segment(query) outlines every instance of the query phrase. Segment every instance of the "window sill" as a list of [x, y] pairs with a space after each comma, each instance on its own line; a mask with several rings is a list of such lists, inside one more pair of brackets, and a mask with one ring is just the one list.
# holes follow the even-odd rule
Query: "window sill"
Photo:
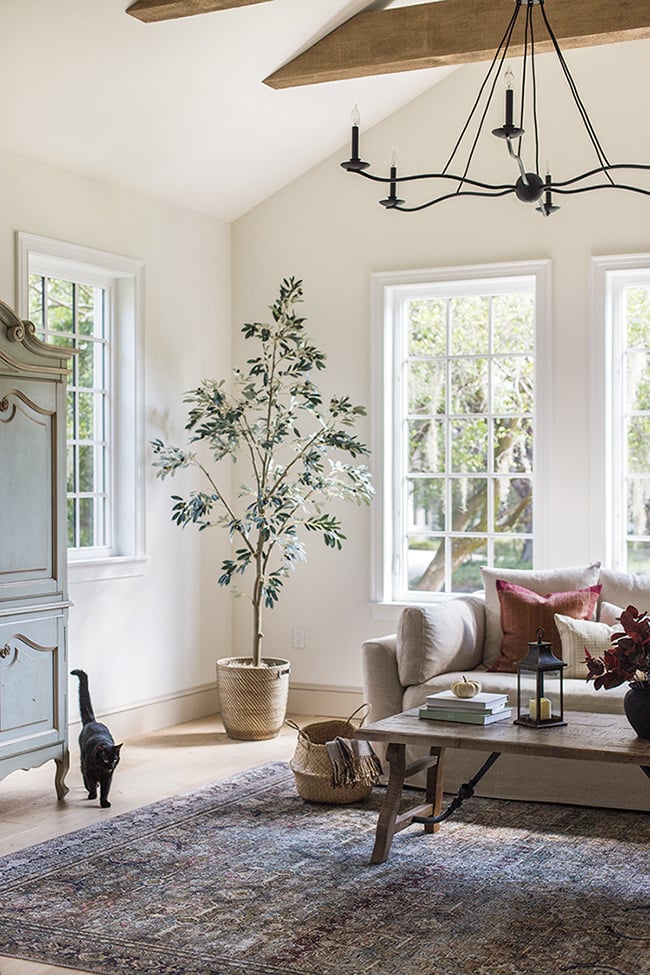
[[117, 556], [104, 558], [68, 561], [68, 581], [73, 584], [78, 582], [99, 581], [140, 576], [144, 575], [144, 566], [147, 560], [145, 556]]
[[426, 595], [419, 595], [414, 593], [411, 597], [402, 601], [388, 602], [376, 602], [370, 603], [370, 614], [372, 619], [397, 621], [401, 612], [405, 608], [416, 606], [431, 607], [456, 598], [471, 596], [484, 598], [484, 590], [477, 590], [470, 593], [433, 593]]

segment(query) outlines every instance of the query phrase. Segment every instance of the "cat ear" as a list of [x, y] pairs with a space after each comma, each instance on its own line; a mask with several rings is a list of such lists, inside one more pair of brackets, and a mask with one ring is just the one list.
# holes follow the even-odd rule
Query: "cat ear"
[[121, 743], [114, 746], [115, 751], [119, 754], [123, 745], [123, 743]]

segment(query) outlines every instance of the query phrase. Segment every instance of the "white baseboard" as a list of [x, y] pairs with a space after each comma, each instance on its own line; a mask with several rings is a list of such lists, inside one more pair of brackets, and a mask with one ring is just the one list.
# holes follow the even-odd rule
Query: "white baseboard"
[[[217, 713], [218, 705], [216, 682], [179, 693], [140, 703], [124, 708], [102, 713], [97, 718], [109, 727], [115, 740], [118, 741]], [[70, 723], [70, 732], [71, 740], [78, 734], [81, 726], [79, 721]]]
[[[119, 741], [218, 713], [218, 700], [216, 683], [205, 685], [180, 693], [103, 713], [97, 718], [108, 725], [115, 740]], [[348, 718], [363, 702], [361, 690], [357, 688], [298, 684], [291, 684], [289, 689], [288, 710], [291, 714]], [[75, 739], [80, 729], [80, 721], [70, 722], [71, 741]]]
[[289, 713], [304, 715], [340, 717], [347, 718], [359, 707], [363, 704], [362, 691], [358, 688], [310, 685], [304, 684], [290, 684], [289, 690], [288, 709]]

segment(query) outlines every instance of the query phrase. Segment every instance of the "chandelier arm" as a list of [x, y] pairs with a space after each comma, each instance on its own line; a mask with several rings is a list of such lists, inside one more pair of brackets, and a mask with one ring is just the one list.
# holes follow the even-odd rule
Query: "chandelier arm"
[[532, 87], [532, 99], [535, 147], [535, 172], [540, 175], [539, 152], [539, 133], [537, 103], [537, 87], [534, 44], [534, 24], [531, 12], [530, 30], [531, 42], [531, 65]]
[[[490, 104], [501, 69], [508, 50], [520, 8], [517, 4], [508, 25], [481, 85], [477, 97], [454, 147], [443, 169], [444, 174], [451, 164], [472, 121], [491, 75], [501, 54], [499, 66], [486, 104]], [[470, 156], [472, 155], [478, 138], [477, 134]], [[483, 118], [480, 123], [479, 130], [483, 123]]]
[[[553, 30], [546, 15], [544, 3], [540, 3], [541, 13], [549, 35], [569, 88], [586, 130], [603, 170], [610, 165], [606, 154], [598, 138], [586, 108], [582, 100], [575, 82], [572, 76]], [[608, 173], [606, 174], [612, 185], [615, 185], [614, 181]]]
[[[521, 94], [520, 115], [519, 128], [521, 133], [518, 140], [518, 144], [516, 152], [516, 156], [519, 160], [521, 156], [522, 143], [524, 128], [525, 104], [527, 69], [528, 59], [529, 31], [531, 15], [531, 7], [527, 3], [526, 10], [524, 36], [524, 49], [522, 59], [522, 71]], [[514, 1], [520, 6], [519, 0]], [[526, 172], [524, 167], [523, 172]]]
[[[499, 191], [497, 195], [504, 195], [505, 193], [514, 191], [514, 186], [511, 184], [494, 184], [486, 183], [461, 176], [447, 173], [425, 173], [406, 176], [399, 176], [398, 183], [412, 182], [426, 180], [446, 179], [493, 191]], [[383, 183], [391, 183], [393, 180], [389, 177], [379, 176], [365, 170], [356, 174], [374, 182]]]
[[[517, 151], [513, 149], [512, 140], [508, 137], [506, 137], [506, 142], [509, 154], [517, 163], [520, 173], [524, 185], [528, 185], [528, 180], [525, 168], [525, 166], [521, 157]], [[518, 142], [521, 143], [521, 138]]]
[[390, 208], [393, 210], [398, 210], [402, 212], [417, 212], [425, 209], [450, 199], [455, 199], [467, 196], [489, 198], [503, 197], [516, 191], [513, 185], [506, 189], [496, 192], [483, 193], [474, 191], [464, 191], [459, 194], [457, 191], [441, 196], [419, 205], [410, 207], [401, 205]]
[[[552, 181], [550, 188], [559, 192], [571, 192], [571, 190], [564, 189], [591, 177], [597, 175], [602, 174], [607, 175], [610, 170], [630, 170], [650, 172], [650, 164], [620, 163], [597, 167], [569, 179], [562, 181]], [[611, 182], [607, 185], [619, 188], [619, 183]], [[645, 193], [650, 193], [650, 191], [640, 189], [639, 191]], [[584, 189], [589, 189], [593, 187], [587, 187]]]
[[609, 182], [605, 183], [581, 187], [563, 188], [556, 189], [557, 193], [563, 195], [571, 195], [588, 192], [592, 190], [609, 189], [625, 190], [650, 197], [650, 190], [625, 184]]
[[491, 103], [497, 83], [499, 79], [508, 48], [506, 47], [504, 51], [492, 84], [475, 136], [467, 158], [462, 178], [466, 178], [475, 153]]

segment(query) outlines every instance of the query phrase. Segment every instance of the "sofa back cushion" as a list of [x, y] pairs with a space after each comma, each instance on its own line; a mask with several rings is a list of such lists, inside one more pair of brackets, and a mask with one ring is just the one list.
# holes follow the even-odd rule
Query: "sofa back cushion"
[[[483, 662], [489, 667], [494, 665], [499, 658], [501, 641], [503, 636], [500, 618], [500, 605], [496, 588], [496, 580], [500, 579], [526, 588], [541, 595], [551, 593], [581, 589], [596, 585], [599, 580], [600, 561], [584, 567], [573, 567], [555, 570], [518, 570], [498, 569], [485, 567], [481, 568], [485, 593], [485, 644]], [[528, 639], [534, 639], [534, 633]]]
[[581, 679], [587, 680], [588, 672], [585, 662], [585, 646], [589, 651], [593, 657], [601, 657], [611, 646], [611, 638], [614, 633], [622, 631], [620, 625], [609, 625], [603, 622], [598, 622], [591, 620], [576, 619], [556, 613], [554, 620], [560, 636], [562, 649], [561, 658], [568, 665], [563, 674], [566, 678]]
[[419, 684], [442, 673], [456, 671], [471, 670], [481, 663], [484, 640], [484, 603], [482, 597], [461, 597], [447, 600], [432, 606], [404, 608], [400, 616], [397, 634], [397, 665], [400, 682], [405, 687]]
[[499, 658], [489, 669], [502, 672], [516, 672], [515, 663], [527, 654], [529, 643], [535, 641], [538, 630], [543, 630], [543, 639], [550, 644], [555, 657], [562, 658], [562, 643], [553, 617], [558, 613], [578, 619], [589, 619], [593, 617], [601, 587], [594, 586], [579, 590], [542, 595], [526, 588], [498, 579], [496, 585], [501, 611], [501, 626], [503, 633]]
[[602, 586], [601, 600], [623, 609], [632, 604], [641, 611], [650, 611], [650, 575], [624, 573], [610, 569], [602, 568], [599, 577], [599, 581]]

